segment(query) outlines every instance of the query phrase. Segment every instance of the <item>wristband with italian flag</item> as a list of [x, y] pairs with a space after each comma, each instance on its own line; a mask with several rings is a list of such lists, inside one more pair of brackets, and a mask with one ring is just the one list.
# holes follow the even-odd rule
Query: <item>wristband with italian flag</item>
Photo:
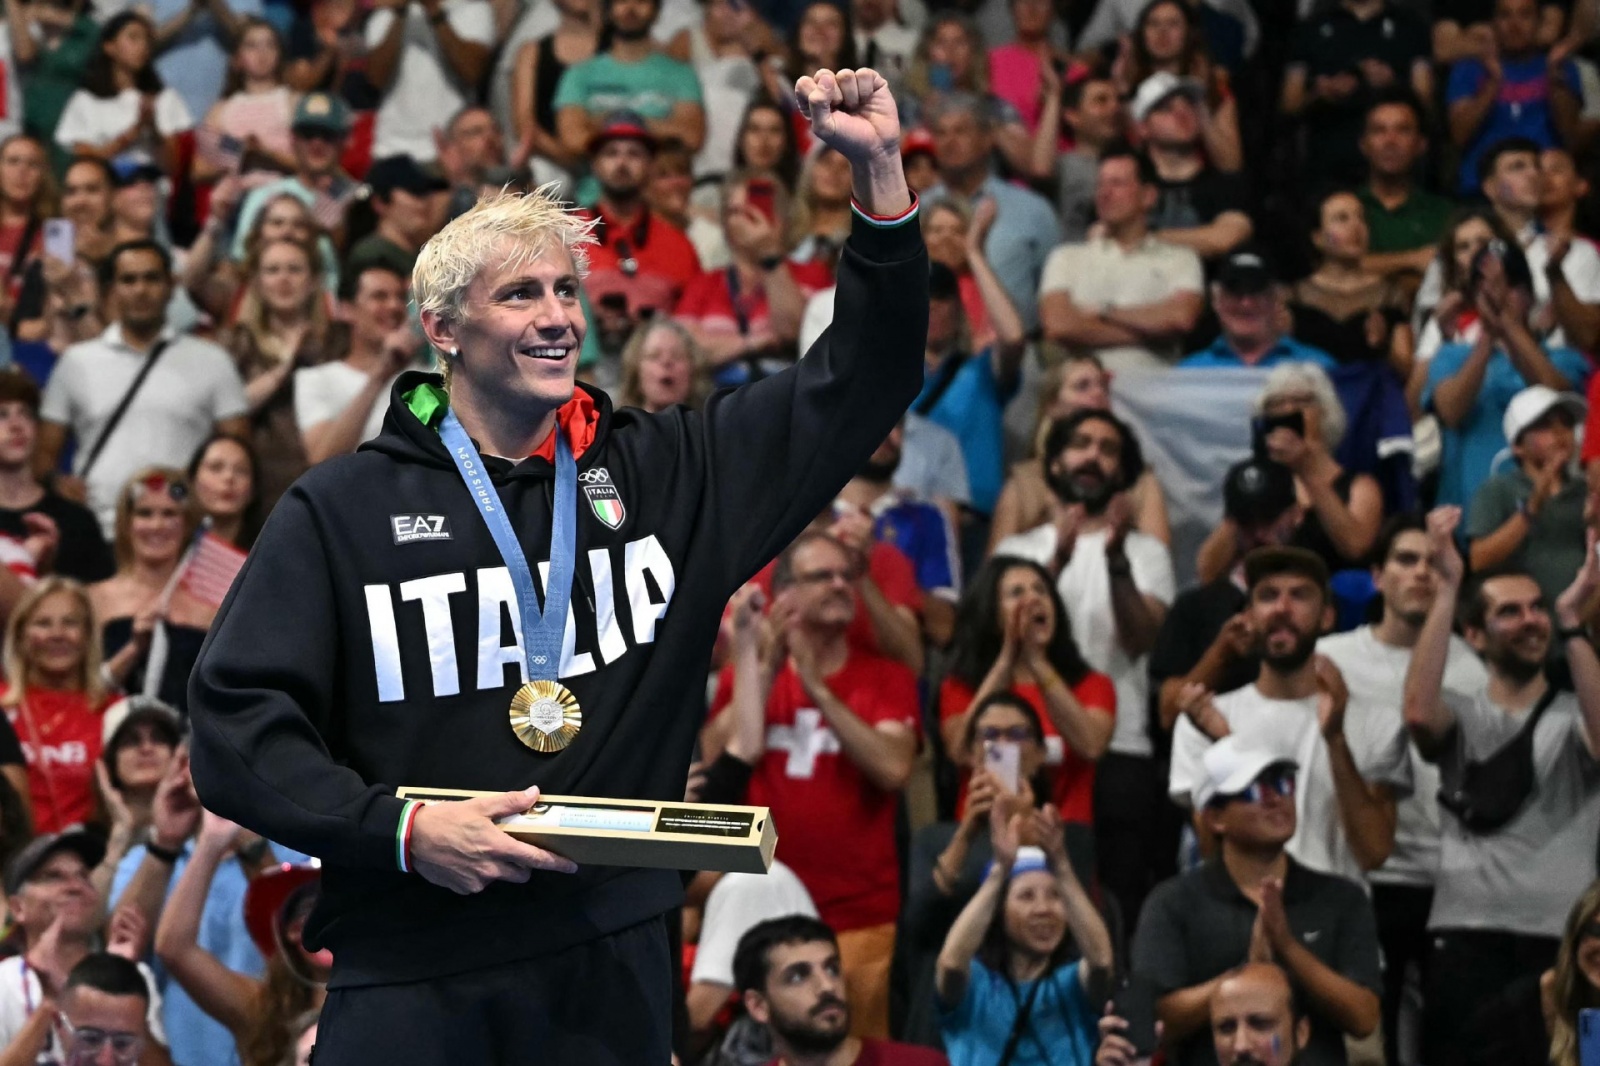
[[397, 864], [400, 871], [406, 873], [413, 872], [410, 860], [410, 839], [415, 818], [422, 806], [421, 801], [409, 800], [403, 809], [397, 825], [396, 834], [396, 852]]
[[920, 200], [914, 191], [910, 193], [911, 201], [907, 209], [897, 215], [890, 216], [878, 215], [869, 212], [852, 196], [851, 207], [854, 213], [868, 224], [881, 228], [895, 228], [912, 220], [917, 216]]

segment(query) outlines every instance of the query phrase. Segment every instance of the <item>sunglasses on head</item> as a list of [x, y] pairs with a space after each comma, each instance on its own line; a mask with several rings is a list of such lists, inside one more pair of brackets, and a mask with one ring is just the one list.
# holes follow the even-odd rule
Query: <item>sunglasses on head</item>
[[1258, 804], [1264, 801], [1268, 790], [1282, 798], [1291, 798], [1295, 795], [1296, 771], [1288, 766], [1270, 767], [1261, 774], [1242, 792], [1214, 797], [1208, 805], [1219, 808], [1233, 802], [1243, 802], [1251, 804]]
[[152, 476], [135, 483], [132, 496], [137, 500], [152, 494], [164, 494], [175, 503], [184, 503], [188, 494], [188, 488], [185, 484], [158, 476]]

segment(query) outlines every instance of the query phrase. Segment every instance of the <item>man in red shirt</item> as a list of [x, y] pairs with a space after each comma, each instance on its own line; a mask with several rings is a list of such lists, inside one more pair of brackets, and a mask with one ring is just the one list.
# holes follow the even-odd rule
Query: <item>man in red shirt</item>
[[780, 556], [774, 575], [768, 654], [759, 663], [743, 657], [722, 671], [712, 712], [719, 713], [735, 699], [764, 701], [766, 725], [760, 762], [751, 780], [749, 802], [770, 807], [783, 839], [781, 857], [802, 880], [827, 924], [837, 931], [858, 1036], [886, 1036], [888, 1029], [888, 981], [900, 895], [898, 861], [894, 838], [897, 795], [909, 779], [918, 745], [916, 680], [902, 664], [854, 648], [846, 635], [856, 609], [852, 585], [856, 563], [851, 552], [827, 533], [807, 532]]
[[826, 923], [801, 915], [768, 920], [751, 928], [738, 943], [733, 966], [735, 980], [750, 1018], [768, 1027], [775, 1056], [767, 1066], [948, 1066], [946, 1055], [928, 1048], [851, 1035], [851, 1016], [836, 936]]
[[597, 204], [581, 214], [599, 220], [594, 232], [598, 242], [588, 250], [591, 272], [584, 281], [589, 297], [598, 306], [608, 306], [622, 298], [629, 318], [636, 321], [650, 311], [672, 314], [685, 287], [701, 273], [697, 252], [684, 233], [673, 224], [650, 211], [643, 195], [657, 143], [642, 117], [631, 111], [612, 112], [590, 144], [590, 166], [602, 192]]

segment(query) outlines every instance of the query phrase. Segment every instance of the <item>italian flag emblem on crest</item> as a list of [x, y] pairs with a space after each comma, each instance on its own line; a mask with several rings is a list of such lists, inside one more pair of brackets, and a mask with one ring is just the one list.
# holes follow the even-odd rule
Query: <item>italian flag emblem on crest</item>
[[584, 490], [594, 514], [604, 525], [613, 530], [618, 529], [625, 519], [625, 508], [614, 485], [607, 483], [584, 486]]

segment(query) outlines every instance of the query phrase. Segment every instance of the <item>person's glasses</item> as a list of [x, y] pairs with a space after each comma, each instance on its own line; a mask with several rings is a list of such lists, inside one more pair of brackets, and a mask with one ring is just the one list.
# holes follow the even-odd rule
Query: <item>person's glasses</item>
[[113, 1032], [91, 1027], [75, 1028], [64, 1013], [58, 1012], [57, 1019], [63, 1032], [69, 1063], [93, 1061], [109, 1043], [112, 1050], [114, 1062], [121, 1066], [133, 1066], [141, 1056], [145, 1041], [141, 1034], [123, 1031]]
[[1296, 781], [1295, 771], [1287, 767], [1270, 768], [1257, 777], [1255, 781], [1242, 792], [1230, 795], [1219, 796], [1213, 799], [1212, 805], [1220, 807], [1235, 801], [1256, 804], [1264, 802], [1269, 791], [1282, 798], [1289, 799], [1295, 795]]
[[809, 572], [795, 575], [794, 580], [797, 585], [818, 585], [839, 582], [849, 583], [853, 581], [855, 576], [854, 572], [848, 569], [828, 569]]
[[1596, 939], [1600, 939], [1600, 920], [1592, 920], [1581, 927], [1579, 931], [1579, 940]]
[[134, 484], [134, 498], [138, 500], [152, 494], [160, 495], [164, 493], [171, 501], [182, 504], [188, 497], [188, 485], [155, 475]]
[[978, 731], [978, 738], [985, 742], [994, 742], [1003, 740], [1019, 743], [1025, 742], [1033, 739], [1033, 734], [1027, 726], [1019, 724], [1007, 727], [989, 726], [981, 727]]

